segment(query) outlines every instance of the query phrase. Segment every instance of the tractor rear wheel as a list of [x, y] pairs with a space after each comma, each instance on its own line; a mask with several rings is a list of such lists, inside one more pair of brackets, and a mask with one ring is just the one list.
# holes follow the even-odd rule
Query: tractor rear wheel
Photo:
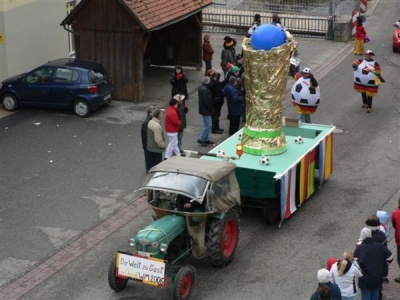
[[128, 279], [117, 277], [116, 258], [113, 258], [113, 259], [110, 263], [108, 271], [108, 281], [110, 288], [117, 292], [121, 292], [122, 291], [126, 288], [128, 280]]
[[173, 293], [173, 299], [176, 300], [185, 300], [189, 298], [192, 287], [195, 281], [195, 271], [194, 267], [190, 266], [185, 266], [181, 268], [180, 268], [174, 280]]
[[232, 209], [227, 212], [222, 220], [218, 219], [213, 219], [210, 224], [207, 234], [207, 242], [206, 240], [207, 254], [208, 258], [211, 264], [217, 267], [223, 267], [229, 264], [232, 260], [234, 256], [238, 241], [239, 237], [239, 216], [237, 210]]

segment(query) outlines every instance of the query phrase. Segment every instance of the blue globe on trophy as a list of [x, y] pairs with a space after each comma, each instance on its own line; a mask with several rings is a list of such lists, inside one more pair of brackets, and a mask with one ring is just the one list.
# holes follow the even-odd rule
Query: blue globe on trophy
[[283, 29], [279, 27], [272, 24], [265, 24], [260, 26], [252, 33], [251, 38], [251, 45], [254, 50], [263, 50], [268, 51], [273, 48], [280, 46], [286, 42], [286, 35]]

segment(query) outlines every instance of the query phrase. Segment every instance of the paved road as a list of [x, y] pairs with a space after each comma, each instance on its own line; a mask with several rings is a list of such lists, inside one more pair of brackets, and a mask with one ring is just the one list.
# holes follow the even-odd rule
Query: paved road
[[[116, 101], [110, 107], [100, 111], [91, 118], [82, 120], [63, 112], [23, 110], [0, 120], [0, 159], [2, 174], [0, 181], [1, 225], [0, 237], [3, 242], [0, 251], [0, 285], [17, 293], [38, 285], [22, 298], [27, 299], [168, 299], [170, 288], [165, 291], [133, 283], [122, 294], [114, 294], [109, 288], [106, 281], [108, 262], [118, 249], [127, 249], [127, 239], [150, 221], [150, 213], [132, 194], [144, 174], [139, 138], [139, 127], [144, 115], [145, 106], [153, 102], [161, 106], [169, 92], [167, 79], [169, 71], [159, 70], [150, 77], [157, 86], [148, 103], [137, 105]], [[372, 41], [370, 46], [377, 54], [376, 58], [382, 66], [387, 83], [383, 85], [370, 115], [359, 108], [360, 98], [352, 89], [351, 63], [354, 59], [350, 45], [318, 40], [299, 40], [301, 57], [304, 64], [314, 69], [321, 86], [323, 101], [313, 120], [317, 123], [334, 124], [344, 132], [335, 136], [335, 168], [333, 178], [280, 228], [268, 227], [262, 224], [258, 211], [247, 210], [241, 219], [242, 231], [236, 259], [227, 269], [214, 269], [203, 261], [189, 261], [198, 270], [198, 279], [193, 299], [306, 299], [314, 289], [315, 271], [323, 265], [327, 256], [338, 256], [346, 249], [352, 249], [366, 217], [377, 209], [392, 210], [399, 195], [399, 170], [398, 99], [398, 56], [391, 53], [389, 18], [396, 20], [395, 0], [379, 3], [375, 14], [368, 20], [367, 29]], [[197, 149], [196, 141], [200, 128], [200, 119], [197, 115], [196, 84], [192, 84], [189, 104], [192, 117], [183, 142], [187, 148]], [[36, 265], [40, 266], [11, 286], [6, 283]], [[201, 72], [189, 71], [192, 77], [200, 82]], [[289, 105], [285, 111], [285, 116], [296, 116]], [[0, 298], [10, 299], [10, 295], [1, 290]], [[222, 38], [215, 35], [213, 42], [216, 46]], [[382, 28], [388, 28], [387, 36], [381, 34]], [[213, 136], [219, 141], [227, 136]], [[124, 206], [117, 216], [113, 213]], [[74, 244], [67, 242], [80, 237]]]

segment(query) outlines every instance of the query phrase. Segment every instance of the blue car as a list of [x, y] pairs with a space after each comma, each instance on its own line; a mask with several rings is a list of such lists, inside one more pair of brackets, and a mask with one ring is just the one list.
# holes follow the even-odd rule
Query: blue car
[[88, 116], [92, 112], [102, 105], [107, 105], [112, 99], [113, 86], [110, 77], [102, 65], [98, 63], [71, 58], [61, 58], [44, 64], [27, 73], [24, 73], [4, 80], [0, 85], [0, 98], [4, 109], [8, 111], [14, 111], [19, 108], [26, 107], [42, 107], [62, 109], [72, 109], [76, 115], [83, 118]]

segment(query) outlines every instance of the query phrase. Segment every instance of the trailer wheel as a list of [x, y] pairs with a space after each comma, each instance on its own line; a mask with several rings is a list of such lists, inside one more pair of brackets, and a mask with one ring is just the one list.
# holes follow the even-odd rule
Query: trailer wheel
[[129, 279], [121, 278], [116, 276], [117, 272], [116, 263], [116, 256], [110, 263], [108, 270], [108, 281], [110, 288], [117, 292], [121, 292], [122, 291], [126, 288], [128, 280]]
[[274, 199], [265, 199], [264, 204], [264, 210], [263, 214], [264, 220], [268, 225], [272, 225], [276, 223], [280, 220], [280, 204], [278, 200]]
[[214, 219], [211, 221], [209, 229], [207, 233], [207, 242], [206, 240], [207, 254], [208, 258], [211, 264], [217, 267], [223, 267], [229, 264], [232, 260], [234, 256], [238, 241], [239, 237], [239, 218], [237, 210], [232, 209], [227, 212], [222, 220]]
[[190, 266], [185, 266], [181, 268], [180, 268], [174, 280], [173, 293], [173, 299], [176, 300], [185, 300], [189, 298], [192, 287], [195, 281], [195, 271], [194, 267]]

